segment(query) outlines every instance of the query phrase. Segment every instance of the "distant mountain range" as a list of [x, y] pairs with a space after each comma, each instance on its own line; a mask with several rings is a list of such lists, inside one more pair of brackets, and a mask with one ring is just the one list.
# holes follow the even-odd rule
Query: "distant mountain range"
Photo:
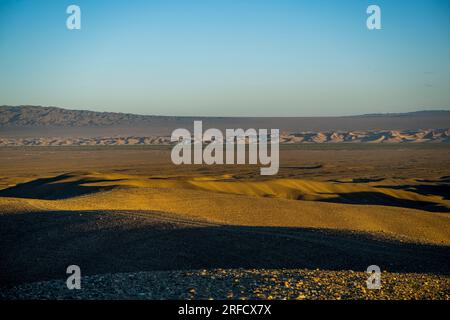
[[137, 115], [126, 113], [100, 112], [81, 110], [71, 110], [54, 107], [28, 106], [2, 106], [0, 109], [0, 125], [15, 126], [66, 126], [73, 127], [96, 126], [130, 125], [139, 124], [150, 124], [158, 117]]
[[413, 130], [424, 132], [431, 129], [441, 129], [435, 132], [445, 132], [450, 126], [450, 111], [422, 111], [406, 113], [380, 114], [373, 114], [337, 117], [187, 117], [165, 116], [139, 115], [126, 113], [98, 112], [82, 110], [71, 110], [54, 107], [28, 106], [0, 106], [0, 138], [28, 138], [51, 137], [69, 138], [116, 137], [130, 137], [134, 136], [143, 137], [161, 137], [168, 136], [175, 128], [185, 128], [192, 129], [194, 120], [202, 120], [205, 128], [217, 128], [223, 130], [227, 128], [277, 128], [286, 133], [297, 133], [308, 132], [337, 134], [341, 132], [368, 131], [375, 132], [386, 130], [400, 131]]

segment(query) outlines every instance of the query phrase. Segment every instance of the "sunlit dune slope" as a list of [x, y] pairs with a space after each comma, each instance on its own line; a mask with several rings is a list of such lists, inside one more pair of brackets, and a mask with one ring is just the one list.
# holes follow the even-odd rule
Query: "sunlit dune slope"
[[[48, 210], [114, 210], [161, 211], [210, 221], [216, 223], [236, 225], [322, 228], [380, 233], [413, 241], [450, 245], [450, 219], [445, 210], [450, 206], [444, 196], [421, 194], [392, 188], [393, 181], [377, 182], [387, 186], [381, 188], [379, 185], [336, 182], [319, 182], [289, 179], [258, 181], [238, 181], [229, 176], [189, 179], [169, 179], [117, 174], [72, 173], [59, 176], [35, 180], [0, 191], [0, 213]], [[402, 200], [408, 206], [416, 202], [432, 207], [441, 212], [430, 212], [401, 206]], [[330, 203], [352, 194], [360, 195], [359, 204]], [[397, 207], [388, 206], [389, 203], [361, 205], [366, 199], [372, 203], [378, 199], [382, 201], [392, 199], [400, 201]]]

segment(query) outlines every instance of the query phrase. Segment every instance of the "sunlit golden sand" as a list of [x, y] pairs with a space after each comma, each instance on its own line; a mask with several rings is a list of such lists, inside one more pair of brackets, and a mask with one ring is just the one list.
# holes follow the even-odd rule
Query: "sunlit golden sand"
[[371, 195], [375, 201], [386, 196], [399, 201], [414, 201], [435, 204], [444, 209], [450, 208], [450, 202], [437, 195], [423, 195], [408, 191], [389, 188], [396, 181], [385, 181], [377, 183], [363, 184], [340, 182], [322, 182], [294, 179], [276, 179], [261, 181], [237, 181], [231, 174], [214, 177], [172, 178], [155, 178], [139, 175], [127, 175], [114, 173], [74, 172], [46, 180], [31, 182], [37, 184], [31, 187], [24, 184], [10, 189], [11, 196], [0, 198], [0, 207], [2, 212], [39, 210], [37, 211], [130, 210], [166, 212], [216, 223], [233, 225], [287, 227], [321, 228], [375, 233], [404, 239], [403, 240], [450, 245], [450, 220], [447, 212], [429, 212], [412, 208], [375, 205], [331, 203], [340, 197], [352, 194]]

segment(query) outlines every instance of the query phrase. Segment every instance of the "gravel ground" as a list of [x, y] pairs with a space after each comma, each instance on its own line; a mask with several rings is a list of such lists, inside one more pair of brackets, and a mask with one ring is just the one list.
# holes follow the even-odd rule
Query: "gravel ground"
[[383, 272], [381, 276], [382, 289], [378, 290], [370, 290], [366, 288], [367, 274], [362, 272], [310, 270], [298, 269], [212, 269], [210, 270], [184, 271], [161, 271], [107, 274], [83, 277], [81, 281], [81, 290], [68, 290], [64, 280], [56, 280], [26, 284], [11, 288], [0, 290], [0, 299], [152, 299], [307, 299], [435, 299], [450, 300], [450, 277], [426, 274], [398, 273]]

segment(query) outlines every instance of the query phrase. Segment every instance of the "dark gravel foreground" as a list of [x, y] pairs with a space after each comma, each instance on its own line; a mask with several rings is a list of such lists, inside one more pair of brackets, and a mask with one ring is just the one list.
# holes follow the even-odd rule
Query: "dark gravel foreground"
[[187, 271], [161, 271], [108, 274], [82, 277], [81, 284], [81, 290], [67, 290], [65, 280], [56, 280], [26, 284], [12, 288], [0, 290], [0, 299], [6, 300], [17, 299], [156, 299], [318, 299], [430, 299], [450, 300], [450, 277], [438, 275], [383, 272], [381, 276], [382, 289], [378, 290], [369, 290], [366, 286], [367, 274], [362, 272], [310, 270], [298, 269], [215, 269], [211, 270]]

